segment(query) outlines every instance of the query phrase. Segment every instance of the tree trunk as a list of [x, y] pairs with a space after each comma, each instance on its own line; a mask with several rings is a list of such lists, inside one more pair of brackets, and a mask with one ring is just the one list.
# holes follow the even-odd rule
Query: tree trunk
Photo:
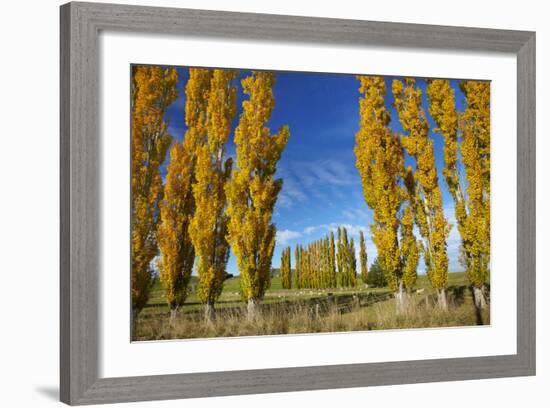
[[210, 324], [214, 321], [215, 317], [215, 313], [214, 304], [208, 301], [205, 305], [204, 314], [204, 318], [205, 322]]
[[448, 306], [447, 301], [446, 292], [445, 288], [442, 288], [438, 290], [438, 305], [440, 309], [446, 311], [448, 310]]
[[170, 324], [173, 324], [176, 320], [178, 311], [178, 307], [174, 307], [176, 308], [171, 308], [170, 313], [170, 320], [169, 318]]
[[404, 289], [403, 284], [404, 283], [400, 282], [398, 288], [398, 289], [395, 295], [396, 303], [396, 309], [398, 314], [402, 314], [406, 311], [407, 303], [407, 294], [405, 290]]
[[247, 318], [249, 322], [255, 321], [257, 319], [258, 309], [258, 301], [254, 299], [249, 299], [247, 303]]
[[483, 286], [479, 287], [475, 286], [473, 288], [474, 296], [474, 300], [476, 308], [481, 309], [486, 309], [487, 305], [487, 302], [485, 297], [484, 288]]

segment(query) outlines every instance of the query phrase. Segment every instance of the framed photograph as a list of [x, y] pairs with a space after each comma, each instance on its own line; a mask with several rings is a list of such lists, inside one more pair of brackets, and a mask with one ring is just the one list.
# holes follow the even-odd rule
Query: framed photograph
[[531, 375], [535, 375], [535, 33], [529, 32], [87, 3], [68, 3], [61, 8], [61, 401], [71, 405], [261, 393]]

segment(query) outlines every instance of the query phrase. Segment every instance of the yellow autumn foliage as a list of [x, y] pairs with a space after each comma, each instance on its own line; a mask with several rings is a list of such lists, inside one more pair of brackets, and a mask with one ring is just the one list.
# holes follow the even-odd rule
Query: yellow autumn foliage
[[170, 151], [170, 161], [167, 170], [163, 199], [160, 206], [160, 220], [157, 232], [157, 238], [160, 255], [158, 263], [161, 283], [165, 291], [165, 298], [171, 310], [176, 311], [184, 302], [187, 296], [187, 289], [193, 268], [195, 252], [188, 231], [192, 216], [194, 203], [191, 194], [191, 187], [193, 180], [193, 157], [180, 142], [173, 145]]
[[474, 286], [481, 287], [488, 281], [489, 275], [490, 247], [490, 83], [482, 81], [465, 81], [460, 84], [467, 101], [467, 106], [460, 118], [460, 128], [462, 135], [461, 154], [463, 158], [467, 182], [468, 214], [463, 230], [464, 238], [464, 249], [470, 255], [468, 259], [468, 276]]
[[160, 259], [158, 263], [160, 274], [160, 281], [165, 291], [166, 300], [172, 311], [176, 311], [179, 306], [184, 302], [187, 295], [187, 288], [193, 268], [195, 256], [195, 250], [189, 232], [191, 222], [195, 209], [195, 202], [192, 187], [196, 180], [195, 173], [197, 150], [200, 145], [204, 143], [206, 132], [206, 111], [208, 91], [211, 75], [210, 70], [190, 68], [189, 73], [190, 77], [186, 85], [185, 119], [187, 130], [183, 141], [175, 143], [170, 152], [170, 164], [167, 169], [167, 173], [164, 191], [164, 197], [160, 210], [161, 221], [157, 233], [159, 243]]
[[289, 139], [289, 130], [287, 126], [282, 127], [277, 134], [272, 135], [266, 125], [276, 102], [272, 90], [275, 80], [274, 74], [270, 72], [255, 72], [242, 80], [243, 92], [250, 97], [243, 101], [243, 110], [235, 132], [236, 158], [236, 166], [226, 187], [228, 206], [226, 212], [230, 219], [228, 226], [227, 238], [236, 257], [239, 270], [241, 287], [243, 297], [248, 303], [252, 314], [254, 306], [262, 299], [270, 283], [270, 272], [276, 232], [275, 226], [271, 221], [273, 210], [278, 194], [282, 187], [282, 180], [274, 178], [277, 163]]
[[[451, 194], [455, 203], [455, 215], [462, 240], [462, 252], [470, 282], [476, 287], [481, 288], [487, 281], [489, 277], [490, 239], [490, 86], [489, 82], [473, 81], [463, 81], [460, 86], [467, 103], [465, 111], [460, 114], [455, 107], [455, 94], [449, 80], [430, 80], [427, 91], [430, 101], [430, 113], [438, 127], [435, 131], [441, 134], [444, 140], [444, 174]], [[458, 169], [459, 153], [462, 157], [465, 173], [466, 191], [463, 190]]]
[[[383, 77], [359, 76], [361, 98], [359, 103], [360, 119], [360, 128], [356, 135], [355, 155], [357, 168], [361, 178], [365, 201], [373, 211], [373, 222], [370, 227], [373, 241], [377, 248], [378, 256], [384, 268], [390, 288], [400, 292], [415, 282], [409, 274], [416, 273], [417, 256], [412, 249], [412, 241], [416, 242], [414, 235], [410, 235], [410, 214], [406, 213], [403, 221], [402, 205], [408, 199], [402, 182], [405, 174], [404, 167], [404, 154], [399, 137], [393, 134], [389, 128], [390, 116], [384, 105], [386, 86]], [[405, 280], [403, 276], [405, 266], [409, 275]], [[400, 243], [399, 234], [400, 227], [404, 237]]]
[[132, 193], [131, 224], [132, 245], [131, 250], [132, 264], [131, 283], [132, 305], [133, 311], [136, 315], [145, 305], [148, 299], [152, 281], [151, 261], [157, 253], [156, 231], [159, 215], [159, 205], [162, 195], [162, 181], [160, 173], [160, 167], [164, 160], [171, 141], [164, 118], [165, 109], [177, 98], [176, 84], [178, 76], [176, 69], [153, 66], [133, 66], [132, 71], [131, 110], [131, 189]]
[[[204, 82], [202, 88], [196, 87], [197, 93], [201, 97], [199, 104], [205, 112], [200, 111], [198, 106], [193, 109], [189, 105], [187, 111], [205, 119], [204, 127], [197, 129], [195, 135], [199, 135], [195, 148], [196, 159], [195, 180], [193, 187], [193, 194], [195, 202], [195, 212], [192, 219], [189, 232], [197, 255], [197, 271], [199, 279], [198, 298], [207, 305], [207, 315], [213, 313], [211, 309], [222, 292], [226, 266], [229, 256], [229, 245], [226, 239], [228, 218], [225, 212], [226, 201], [225, 186], [231, 172], [231, 159], [224, 160], [225, 145], [231, 131], [231, 122], [236, 113], [236, 88], [233, 83], [237, 75], [236, 71], [216, 69], [209, 73], [210, 79], [209, 83]], [[198, 77], [194, 76], [193, 81]]]
[[[428, 276], [433, 287], [439, 290], [445, 290], [448, 280], [448, 261], [446, 240], [451, 228], [444, 215], [443, 210], [441, 193], [438, 182], [438, 177], [434, 154], [433, 141], [429, 136], [429, 125], [422, 106], [422, 90], [416, 86], [416, 81], [410, 77], [404, 80], [394, 80], [392, 84], [392, 90], [395, 100], [395, 104], [401, 124], [407, 134], [401, 137], [402, 143], [408, 154], [415, 158], [416, 166], [414, 177], [418, 184], [416, 191], [415, 206], [416, 218], [421, 234], [424, 239], [424, 255], [426, 263]], [[446, 307], [443, 303], [441, 306]]]

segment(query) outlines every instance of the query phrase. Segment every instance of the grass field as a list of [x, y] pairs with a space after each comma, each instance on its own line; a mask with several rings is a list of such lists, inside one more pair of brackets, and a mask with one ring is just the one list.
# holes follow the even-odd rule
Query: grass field
[[[318, 289], [282, 289], [280, 278], [274, 277], [261, 305], [261, 316], [257, 321], [247, 322], [245, 306], [241, 299], [238, 276], [225, 281], [223, 293], [216, 305], [217, 319], [209, 325], [203, 321], [202, 307], [193, 289], [173, 322], [169, 318], [169, 310], [164, 299], [164, 292], [159, 282], [155, 282], [148, 304], [140, 314], [136, 323], [136, 340], [150, 340], [288, 334], [407, 328], [460, 326], [490, 324], [489, 311], [479, 311], [474, 306], [465, 273], [449, 273], [449, 311], [442, 311], [435, 306], [435, 294], [425, 275], [419, 276], [415, 292], [411, 296], [406, 312], [398, 314], [389, 288], [369, 288], [361, 282], [356, 288]], [[196, 281], [194, 277], [191, 286], [196, 288]]]

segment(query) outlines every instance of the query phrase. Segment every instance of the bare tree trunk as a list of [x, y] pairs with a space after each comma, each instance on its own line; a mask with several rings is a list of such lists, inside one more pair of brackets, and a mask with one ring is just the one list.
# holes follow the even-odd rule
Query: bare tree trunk
[[214, 321], [215, 317], [215, 313], [214, 304], [210, 302], [205, 303], [204, 315], [204, 319], [206, 323], [210, 324]]
[[476, 308], [481, 309], [486, 309], [487, 305], [487, 303], [484, 291], [484, 287], [483, 286], [479, 287], [475, 286], [473, 288], [474, 296], [474, 300]]
[[407, 303], [407, 294], [405, 290], [404, 289], [403, 284], [404, 283], [400, 282], [399, 283], [398, 289], [395, 295], [396, 303], [396, 310], [398, 314], [402, 314], [406, 311]]
[[249, 322], [255, 321], [257, 319], [258, 309], [258, 304], [257, 300], [253, 299], [249, 299], [247, 303], [247, 318]]
[[170, 313], [170, 318], [169, 320], [170, 324], [173, 324], [176, 320], [178, 312], [178, 307], [173, 307], [175, 308], [171, 308]]
[[438, 305], [440, 309], [446, 311], [448, 310], [448, 306], [447, 301], [446, 292], [445, 288], [442, 288], [438, 290]]

